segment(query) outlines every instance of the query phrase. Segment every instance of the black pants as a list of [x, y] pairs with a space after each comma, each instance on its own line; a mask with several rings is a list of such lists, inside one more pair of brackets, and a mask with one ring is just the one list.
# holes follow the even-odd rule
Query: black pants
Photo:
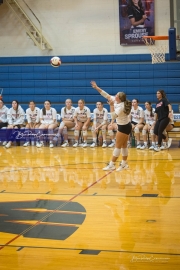
[[162, 139], [166, 139], [166, 137], [163, 133], [163, 132], [166, 128], [170, 120], [169, 118], [165, 118], [161, 120], [159, 120], [157, 121], [154, 128], [154, 134], [158, 136], [158, 145], [160, 146], [162, 142]]

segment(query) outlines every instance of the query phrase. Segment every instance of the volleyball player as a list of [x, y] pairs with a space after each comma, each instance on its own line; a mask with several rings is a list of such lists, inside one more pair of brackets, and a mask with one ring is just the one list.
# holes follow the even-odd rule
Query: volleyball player
[[[51, 106], [51, 102], [48, 100], [47, 99], [44, 103], [44, 108], [40, 110], [40, 123], [41, 123], [39, 127], [40, 130], [45, 130], [47, 129], [49, 134], [51, 134], [51, 136], [49, 136], [50, 140], [49, 145], [50, 148], [53, 148], [54, 146], [52, 141], [53, 131], [57, 126], [57, 111], [53, 108]], [[44, 144], [42, 140], [36, 145], [39, 148], [43, 146], [44, 146]]]
[[68, 132], [67, 134], [68, 129], [74, 128], [75, 126], [74, 117], [75, 107], [72, 106], [72, 101], [71, 99], [67, 99], [65, 102], [65, 104], [66, 106], [61, 109], [61, 115], [62, 121], [59, 127], [58, 134], [57, 133], [56, 138], [63, 134], [64, 138], [64, 144], [63, 142], [62, 147], [66, 147], [69, 146], [68, 139]]
[[163, 150], [161, 148], [162, 139], [165, 139], [163, 140], [168, 141], [166, 135], [163, 134], [163, 132], [169, 124], [172, 112], [172, 107], [168, 100], [167, 99], [164, 90], [158, 90], [156, 95], [158, 100], [157, 104], [156, 102], [155, 116], [155, 120], [157, 120], [157, 121], [154, 128], [154, 134], [158, 136], [158, 144], [154, 149], [155, 151], [159, 151]]
[[[19, 129], [23, 126], [25, 119], [25, 113], [21, 106], [20, 106], [18, 101], [17, 100], [13, 100], [12, 103], [12, 107], [8, 110], [7, 114], [8, 124], [7, 129]], [[12, 141], [9, 141], [5, 146], [5, 148], [10, 148], [12, 143]]]
[[[40, 110], [39, 108], [35, 106], [35, 102], [34, 101], [30, 101], [29, 103], [29, 107], [26, 111], [26, 118], [27, 120], [26, 129], [38, 129], [40, 125]], [[23, 146], [26, 147], [30, 145], [29, 138], [24, 144]], [[38, 144], [36, 140], [36, 145]]]
[[102, 102], [98, 102], [97, 101], [96, 106], [98, 108], [94, 109], [93, 114], [94, 115], [93, 120], [92, 132], [93, 138], [93, 142], [90, 147], [95, 148], [93, 147], [97, 146], [97, 135], [100, 129], [102, 131], [103, 143], [102, 147], [104, 148], [107, 147], [106, 137], [107, 125], [108, 116], [108, 112], [106, 108], [103, 108], [103, 104]]
[[146, 110], [144, 112], [145, 126], [144, 126], [142, 131], [143, 139], [144, 143], [142, 147], [141, 145], [141, 150], [148, 149], [147, 136], [147, 133], [150, 133], [152, 142], [151, 148], [150, 146], [149, 150], [154, 149], [155, 145], [155, 137], [154, 133], [155, 119], [155, 113], [154, 115], [155, 109], [151, 107], [151, 102], [147, 101], [146, 103], [145, 101], [145, 106]]
[[125, 93], [121, 92], [117, 93], [115, 97], [112, 97], [107, 93], [103, 90], [97, 86], [96, 82], [92, 81], [91, 84], [93, 88], [97, 90], [100, 94], [110, 101], [110, 105], [111, 117], [112, 118], [111, 122], [113, 123], [115, 118], [118, 126], [118, 130], [116, 136], [116, 144], [115, 148], [113, 152], [113, 156], [110, 162], [103, 170], [114, 170], [115, 168], [115, 163], [121, 152], [122, 156], [122, 161], [117, 171], [120, 171], [124, 169], [128, 169], [129, 167], [127, 163], [128, 151], [127, 145], [128, 137], [132, 129], [132, 127], [128, 116], [131, 110], [131, 102], [126, 99], [126, 97]]
[[[7, 117], [8, 108], [4, 105], [4, 102], [1, 98], [0, 103], [0, 129], [7, 127], [8, 123], [6, 122], [8, 122]], [[6, 143], [6, 141], [4, 141], [3, 144], [4, 146]]]
[[82, 99], [81, 98], [78, 102], [78, 106], [75, 110], [74, 114], [75, 128], [74, 134], [75, 138], [75, 143], [73, 146], [73, 147], [77, 147], [79, 144], [79, 136], [81, 129], [83, 133], [83, 147], [87, 147], [87, 131], [90, 124], [91, 117], [91, 113], [89, 108], [85, 106], [85, 101]]
[[[132, 131], [133, 129], [134, 133], [137, 143], [137, 147], [135, 148], [139, 149], [141, 148], [140, 139], [140, 130], [142, 130], [144, 126], [144, 112], [142, 107], [138, 106], [139, 101], [137, 100], [139, 99], [133, 99], [132, 102], [132, 106], [130, 114], [131, 121], [132, 127]], [[129, 144], [130, 144], [129, 140], [128, 143]]]

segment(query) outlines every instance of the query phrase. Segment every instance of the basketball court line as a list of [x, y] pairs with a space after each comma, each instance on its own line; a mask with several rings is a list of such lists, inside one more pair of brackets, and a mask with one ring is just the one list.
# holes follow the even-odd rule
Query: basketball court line
[[25, 230], [21, 233], [17, 235], [6, 243], [5, 245], [1, 246], [0, 245], [0, 250], [1, 250], [5, 247], [12, 243], [13, 242], [17, 239], [24, 234], [29, 231], [36, 226], [46, 219], [50, 216], [54, 214], [56, 211], [60, 209], [66, 205], [74, 199], [86, 191], [99, 182], [107, 176], [113, 172], [114, 171], [111, 171], [109, 172], [97, 180], [89, 186], [82, 190], [82, 191], [75, 195], [66, 202], [62, 204], [58, 207], [51, 213], [45, 216], [41, 219], [37, 221], [37, 223], [32, 226], [31, 226]]
[[[180, 253], [173, 253], [159, 252], [155, 252], [137, 251], [119, 250], [111, 250], [99, 249], [101, 250], [94, 249], [90, 249], [88, 250], [94, 251], [98, 251], [108, 253], [106, 252], [119, 253], [137, 254], [138, 254], [161, 255], [178, 256], [180, 256]], [[15, 245], [8, 245], [7, 247], [13, 248], [17, 248], [19, 249], [16, 251], [20, 251], [24, 248], [35, 249], [41, 249], [58, 250], [77, 251], [87, 250], [88, 249], [72, 248], [55, 247], [43, 246], [33, 246]], [[6, 247], [6, 243], [5, 245], [0, 245]]]

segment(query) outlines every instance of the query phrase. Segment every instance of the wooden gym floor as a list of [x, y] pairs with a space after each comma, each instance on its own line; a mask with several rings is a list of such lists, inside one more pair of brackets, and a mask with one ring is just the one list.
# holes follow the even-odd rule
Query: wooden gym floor
[[113, 150], [99, 147], [95, 149], [87, 148], [62, 148], [58, 147], [51, 149], [45, 147], [41, 149], [32, 146], [27, 148], [19, 147], [13, 147], [7, 150], [1, 147], [0, 152], [1, 159], [0, 168], [0, 269], [52, 270], [59, 269], [107, 270], [112, 269], [122, 270], [135, 269], [139, 270], [144, 269], [179, 269], [180, 265], [180, 168], [180, 150], [177, 146], [158, 153], [152, 151], [129, 149], [129, 170], [120, 172], [106, 172], [102, 169], [110, 159]]

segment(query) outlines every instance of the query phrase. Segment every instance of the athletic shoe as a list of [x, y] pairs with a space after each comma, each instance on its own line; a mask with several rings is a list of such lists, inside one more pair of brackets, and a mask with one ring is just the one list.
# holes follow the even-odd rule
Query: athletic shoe
[[10, 148], [11, 146], [11, 142], [8, 142], [5, 146], [5, 148]]
[[155, 146], [156, 145], [153, 145], [149, 147], [149, 150], [154, 150]]
[[86, 148], [88, 146], [87, 142], [84, 142], [82, 146], [84, 148]]
[[7, 141], [4, 141], [2, 144], [4, 147], [7, 143]]
[[68, 144], [70, 143], [66, 142], [60, 146], [64, 148], [66, 147], [70, 145]]
[[40, 148], [44, 146], [44, 144], [40, 142], [41, 143], [38, 143], [36, 144], [37, 148]]
[[165, 144], [164, 144], [159, 148], [162, 150], [164, 150], [168, 148], [169, 147]]
[[36, 147], [38, 147], [39, 142], [37, 140], [36, 143]]
[[124, 167], [121, 163], [118, 169], [115, 170], [117, 171], [121, 171], [129, 168], [128, 164], [125, 164]]
[[156, 146], [154, 149], [154, 151], [158, 152], [162, 150], [161, 149], [159, 146]]
[[105, 142], [103, 142], [102, 148], [106, 148], [107, 147], [107, 143]]
[[141, 144], [138, 144], [136, 148], [136, 149], [140, 149], [141, 148]]
[[109, 171], [116, 169], [115, 165], [112, 165], [108, 164], [107, 166], [102, 169], [105, 171], [111, 170]]
[[107, 147], [110, 148], [111, 148], [115, 146], [115, 142], [113, 142]]
[[54, 144], [51, 142], [50, 141], [49, 147], [52, 148], [54, 147]]
[[144, 145], [140, 147], [141, 150], [148, 149], [148, 146], [146, 145]]
[[98, 144], [94, 142], [89, 146], [92, 148], [96, 147], [97, 145]]
[[167, 144], [167, 148], [170, 148], [172, 142], [172, 138], [169, 138]]
[[27, 142], [22, 145], [25, 147], [30, 146], [30, 142]]
[[78, 147], [78, 142], [77, 142], [72, 146], [74, 147]]

